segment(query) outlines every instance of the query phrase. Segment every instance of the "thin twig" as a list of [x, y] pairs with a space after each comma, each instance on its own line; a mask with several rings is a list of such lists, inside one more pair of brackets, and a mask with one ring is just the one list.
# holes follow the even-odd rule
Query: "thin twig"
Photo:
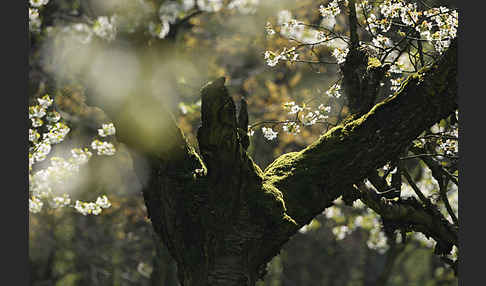
[[458, 225], [458, 219], [455, 214], [451, 206], [447, 196], [447, 192], [446, 188], [448, 183], [446, 180], [442, 179], [440, 183], [439, 181], [439, 190], [440, 196], [445, 205], [446, 209], [454, 223], [454, 224]]
[[421, 191], [415, 183], [408, 172], [404, 169], [402, 173], [405, 177], [407, 181], [417, 195], [420, 199], [422, 201], [425, 203], [430, 204], [430, 202]]
[[410, 159], [414, 158], [431, 157], [443, 157], [451, 159], [459, 159], [459, 157], [457, 156], [453, 156], [442, 154], [418, 154], [416, 155], [411, 155], [403, 157], [400, 158], [400, 160]]

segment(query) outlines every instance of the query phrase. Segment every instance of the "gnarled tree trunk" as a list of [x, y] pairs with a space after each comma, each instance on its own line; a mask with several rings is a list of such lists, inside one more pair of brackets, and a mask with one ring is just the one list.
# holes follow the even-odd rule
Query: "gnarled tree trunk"
[[[368, 173], [394, 159], [420, 133], [456, 109], [456, 42], [437, 64], [412, 76], [396, 95], [375, 106], [361, 117], [332, 129], [315, 142], [303, 150], [282, 155], [262, 171], [245, 152], [248, 145], [246, 103], [242, 102], [240, 112], [237, 119], [234, 103], [224, 86], [224, 77], [210, 83], [202, 89], [202, 125], [198, 131], [199, 153], [189, 145], [169, 112], [157, 101], [146, 108], [158, 108], [160, 116], [151, 125], [164, 127], [164, 133], [149, 143], [142, 139], [146, 129], [134, 118], [123, 117], [121, 110], [114, 118], [117, 125], [119, 138], [134, 150], [135, 169], [142, 177], [148, 170], [149, 176], [144, 181], [143, 193], [151, 221], [155, 231], [166, 245], [177, 263], [179, 280], [183, 286], [251, 286], [264, 275], [266, 265], [280, 250], [282, 246], [290, 237], [343, 194], [357, 196], [382, 216], [384, 222], [393, 227], [406, 226], [430, 235], [438, 242], [436, 252], [445, 253], [457, 242], [457, 230], [433, 208], [413, 200], [387, 201], [364, 191], [353, 190], [353, 185], [366, 177]], [[138, 104], [135, 100], [126, 104]]]

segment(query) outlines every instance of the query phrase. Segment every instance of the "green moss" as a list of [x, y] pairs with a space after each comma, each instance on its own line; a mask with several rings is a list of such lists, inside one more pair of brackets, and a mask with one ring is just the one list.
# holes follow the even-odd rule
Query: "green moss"
[[274, 181], [283, 179], [294, 171], [293, 167], [297, 161], [301, 158], [301, 152], [289, 152], [279, 157], [273, 162], [265, 169], [265, 174], [266, 178], [269, 178], [268, 182], [271, 183]]

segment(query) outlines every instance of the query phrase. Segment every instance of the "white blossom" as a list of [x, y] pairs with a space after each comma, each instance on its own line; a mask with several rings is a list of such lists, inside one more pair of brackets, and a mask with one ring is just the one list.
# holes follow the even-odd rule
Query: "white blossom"
[[197, 0], [197, 4], [200, 10], [208, 12], [216, 12], [220, 10], [222, 10], [221, 9], [223, 5], [223, 1], [221, 0]]
[[272, 128], [262, 127], [262, 131], [264, 136], [267, 140], [272, 140], [276, 138], [278, 133], [273, 130]]
[[54, 208], [58, 208], [63, 207], [70, 205], [71, 201], [71, 200], [68, 194], [63, 194], [62, 196], [58, 196], [53, 198], [51, 202], [51, 206]]
[[264, 59], [268, 60], [267, 61], [267, 65], [271, 66], [272, 67], [276, 65], [281, 57], [280, 54], [277, 54], [271, 51], [265, 51], [264, 55]]
[[41, 20], [39, 16], [39, 12], [38, 9], [29, 7], [29, 30], [32, 32], [40, 32], [41, 22]]
[[51, 146], [48, 142], [44, 142], [44, 141], [37, 145], [36, 151], [33, 155], [35, 159], [35, 160], [39, 162], [45, 160], [48, 154], [49, 154], [51, 150]]
[[338, 1], [336, 0], [334, 0], [330, 2], [329, 3], [325, 8], [323, 5], [320, 5], [319, 9], [320, 13], [324, 18], [329, 17], [334, 17], [337, 15], [341, 12], [339, 6]]
[[73, 35], [76, 40], [83, 44], [87, 44], [90, 43], [93, 35], [93, 29], [90, 28], [87, 24], [83, 23], [77, 23], [72, 25], [65, 28], [65, 32], [69, 32]]
[[272, 26], [270, 22], [267, 22], [265, 28], [267, 35], [271, 36], [275, 34], [275, 31]]
[[105, 155], [110, 156], [114, 155], [116, 150], [113, 144], [108, 142], [103, 142], [99, 140], [95, 139], [91, 144], [91, 148], [95, 150], [97, 150], [97, 155]]
[[115, 39], [116, 33], [116, 27], [113, 22], [115, 18], [112, 16], [110, 20], [107, 16], [99, 16], [95, 22], [93, 26], [93, 32], [98, 36], [108, 41], [111, 41]]
[[102, 124], [102, 128], [100, 129], [98, 129], [98, 133], [100, 136], [105, 137], [115, 135], [116, 130], [113, 123], [108, 123], [106, 124]]
[[[71, 199], [67, 193], [59, 194], [60, 190], [69, 183], [78, 172], [80, 165], [87, 163], [92, 154], [87, 148], [75, 148], [71, 150], [71, 157], [67, 159], [55, 156], [50, 158], [50, 163], [47, 167], [39, 169], [33, 172], [33, 167], [36, 162], [44, 161], [50, 153], [52, 149], [52, 145], [60, 143], [70, 131], [69, 127], [63, 122], [59, 122], [61, 115], [54, 110], [49, 110], [47, 118], [46, 131], [41, 135], [37, 129], [29, 129], [29, 138], [30, 144], [28, 157], [29, 165], [29, 212], [36, 213], [41, 211], [45, 200], [51, 208], [58, 208], [71, 206]], [[53, 102], [47, 95], [37, 100], [39, 105], [29, 106], [29, 115], [33, 123], [33, 127], [43, 125], [42, 120], [38, 117], [43, 117], [47, 109], [51, 108]], [[106, 208], [111, 206], [106, 196], [98, 198], [97, 203], [89, 203], [77, 204], [77, 210], [85, 215], [92, 214], [96, 215], [101, 213], [101, 208]], [[115, 149], [112, 143], [98, 141], [95, 147], [100, 155], [114, 155]], [[102, 126], [103, 134], [109, 135], [113, 135], [115, 131], [113, 124], [109, 123]]]
[[342, 95], [340, 93], [341, 85], [337, 84], [333, 84], [326, 92], [326, 93], [329, 97], [333, 97], [338, 98]]
[[30, 5], [34, 7], [38, 7], [37, 8], [48, 4], [49, 0], [29, 0]]
[[295, 122], [288, 122], [283, 125], [283, 130], [288, 133], [296, 135], [296, 134], [300, 133], [300, 126]]
[[237, 9], [240, 13], [245, 14], [251, 14], [256, 12], [257, 11], [257, 7], [259, 4], [259, 0], [232, 0], [228, 5], [229, 10], [230, 9]]
[[106, 196], [106, 195], [101, 196], [103, 197], [98, 197], [96, 201], [96, 204], [100, 206], [102, 208], [108, 208], [112, 205], [111, 204], [107, 197]]
[[43, 202], [34, 196], [34, 197], [29, 198], [29, 212], [33, 213], [37, 213], [41, 211], [43, 206]]
[[32, 118], [42, 118], [45, 114], [46, 116], [46, 109], [40, 105], [29, 106], [29, 119]]
[[371, 249], [377, 250], [379, 253], [383, 253], [387, 250], [388, 250], [387, 238], [383, 231], [380, 229], [378, 221], [376, 221], [377, 224], [370, 230], [369, 235], [367, 242], [367, 246]]
[[61, 118], [61, 114], [60, 116], [59, 112], [55, 111], [50, 111], [52, 112], [48, 112], [46, 116], [47, 121], [51, 122], [52, 123], [58, 122]]
[[29, 141], [34, 142], [35, 142], [40, 138], [40, 134], [35, 130], [33, 129], [29, 129]]
[[90, 158], [91, 158], [92, 154], [86, 147], [84, 150], [80, 148], [75, 148], [71, 150], [72, 158], [73, 162], [77, 165], [81, 165], [87, 163]]
[[179, 3], [175, 2], [168, 2], [166, 1], [160, 6], [159, 11], [159, 18], [163, 21], [167, 21], [170, 23], [175, 23], [179, 14], [181, 10], [181, 7]]
[[283, 104], [284, 109], [287, 110], [288, 110], [288, 114], [295, 114], [303, 110], [303, 108], [296, 104], [295, 103], [294, 101], [290, 102], [287, 102]]
[[40, 106], [45, 109], [52, 105], [53, 101], [54, 100], [50, 98], [49, 95], [46, 95], [41, 98], [37, 98], [37, 102], [38, 101]]
[[324, 112], [330, 113], [331, 109], [331, 106], [325, 106], [324, 104], [320, 104], [318, 108], [320, 110]]
[[340, 225], [342, 226], [337, 226], [332, 228], [332, 231], [335, 236], [337, 240], [341, 240], [345, 238], [351, 231], [348, 226], [344, 225]]
[[284, 25], [282, 24], [286, 23], [292, 19], [292, 15], [290, 11], [286, 10], [280, 10], [277, 16], [277, 21], [278, 25]]
[[70, 129], [67, 125], [63, 123], [58, 122], [53, 125], [49, 125], [49, 130], [48, 132], [43, 134], [43, 139], [47, 140], [50, 144], [57, 144], [63, 141], [66, 135], [69, 133]]
[[433, 248], [435, 244], [435, 240], [431, 238], [427, 238], [423, 233], [419, 232], [413, 232], [412, 237], [422, 245], [428, 248]]
[[182, 0], [182, 9], [185, 11], [187, 11], [191, 9], [195, 6], [195, 0]]
[[42, 122], [44, 121], [38, 118], [31, 118], [32, 127], [36, 127], [35, 128], [42, 126], [44, 122]]
[[401, 21], [405, 24], [411, 26], [415, 25], [418, 21], [419, 15], [417, 9], [416, 3], [411, 3], [404, 6], [403, 6], [400, 12]]
[[349, 49], [347, 48], [342, 49], [340, 48], [335, 48], [332, 53], [332, 54], [336, 59], [338, 64], [344, 63], [346, 59], [347, 54], [349, 51]]
[[161, 39], [165, 38], [168, 34], [170, 29], [170, 25], [169, 22], [165, 19], [163, 19], [161, 23], [157, 24], [153, 22], [150, 22], [148, 26], [149, 30], [149, 32], [152, 36], [157, 37]]
[[391, 47], [393, 44], [393, 42], [387, 37], [381, 35], [377, 35], [374, 39], [373, 37], [372, 43], [377, 47], [381, 47], [379, 48], [385, 49]]

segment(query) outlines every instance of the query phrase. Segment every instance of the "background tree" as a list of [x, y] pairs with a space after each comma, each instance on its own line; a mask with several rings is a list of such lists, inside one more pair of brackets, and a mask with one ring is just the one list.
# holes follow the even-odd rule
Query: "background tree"
[[[344, 45], [335, 40], [343, 39], [352, 42], [353, 28], [348, 25], [353, 19], [348, 3], [336, 3], [343, 13], [338, 13], [332, 34], [325, 35], [298, 27], [327, 27], [329, 20], [327, 7], [337, 7], [325, 2], [319, 12], [319, 2], [303, 8], [286, 6], [301, 17], [309, 17], [309, 23], [295, 21], [287, 12], [278, 14], [275, 23], [267, 24], [265, 5], [255, 10], [256, 14], [237, 15], [234, 8], [243, 7], [233, 3], [232, 10], [219, 9], [219, 5], [205, 6], [206, 1], [199, 1], [193, 10], [182, 11], [172, 20], [168, 3], [145, 2], [144, 8], [123, 6], [115, 7], [78, 6], [78, 15], [73, 19], [70, 6], [61, 1], [51, 1], [41, 10], [44, 28], [57, 22], [43, 34], [31, 33], [31, 84], [39, 95], [47, 92], [56, 95], [56, 107], [65, 109], [71, 117], [65, 116], [74, 127], [70, 134], [92, 132], [101, 124], [92, 124], [94, 112], [100, 116], [98, 123], [105, 121], [106, 116], [101, 112], [85, 105], [98, 104], [115, 122], [118, 138], [130, 148], [126, 153], [122, 144], [118, 148], [123, 158], [112, 157], [124, 166], [131, 161], [129, 152], [135, 153], [134, 161], [144, 193], [154, 229], [167, 244], [169, 236], [186, 237], [186, 245], [197, 246], [211, 245], [213, 251], [225, 254], [211, 255], [200, 251], [192, 258], [190, 249], [180, 250], [178, 255], [176, 245], [168, 248], [179, 264], [180, 279], [185, 275], [197, 283], [205, 279], [195, 279], [191, 264], [199, 265], [196, 257], [219, 257], [207, 265], [207, 279], [217, 279], [218, 268], [232, 264], [226, 260], [229, 252], [240, 272], [227, 276], [249, 281], [265, 273], [255, 265], [241, 265], [241, 253], [244, 249], [250, 256], [252, 251], [264, 256], [250, 260], [264, 266], [290, 236], [308, 223], [316, 225], [312, 218], [323, 211], [333, 200], [341, 195], [346, 203], [358, 198], [384, 218], [388, 229], [402, 228], [404, 233], [414, 229], [424, 232], [438, 241], [436, 250], [446, 253], [456, 234], [453, 227], [444, 221], [443, 228], [431, 230], [419, 223], [428, 216], [438, 220], [443, 216], [427, 206], [437, 203], [446, 218], [454, 211], [443, 195], [449, 185], [449, 195], [457, 192], [454, 186], [444, 182], [458, 180], [454, 175], [457, 158], [454, 149], [454, 124], [444, 121], [429, 132], [421, 133], [456, 109], [454, 92], [449, 92], [443, 98], [429, 101], [418, 94], [422, 90], [444, 90], [439, 83], [445, 80], [437, 75], [448, 76], [454, 80], [455, 55], [450, 51], [442, 60], [435, 78], [423, 72], [423, 77], [413, 77], [395, 97], [376, 107], [373, 113], [368, 113], [371, 98], [379, 103], [391, 93], [388, 88], [406, 76], [402, 65], [398, 74], [393, 73], [392, 82], [383, 69], [396, 70], [392, 62], [386, 64], [387, 52], [396, 57], [395, 49], [412, 59], [406, 63], [413, 73], [439, 58], [441, 46], [431, 45], [412, 36], [413, 29], [403, 36], [392, 26], [388, 34], [402, 37], [388, 39], [399, 45], [388, 47], [384, 44], [362, 45], [366, 50], [358, 49], [351, 44], [346, 58]], [[365, 209], [353, 213], [343, 212], [347, 216], [325, 216], [338, 239], [356, 228], [367, 230], [369, 238], [353, 239], [367, 243], [373, 248], [386, 248], [385, 232], [380, 231], [376, 214]], [[328, 160], [324, 166], [319, 164], [319, 179], [305, 184], [307, 191], [294, 195], [293, 189], [305, 186], [300, 182], [293, 182], [294, 178], [301, 178], [302, 173], [285, 177], [288, 168], [294, 172], [285, 159], [296, 160], [295, 164], [308, 164], [301, 156], [309, 160], [321, 145], [334, 151], [340, 166], [334, 168], [331, 158], [317, 158], [310, 161]], [[172, 192], [171, 182], [179, 188], [187, 188], [201, 193], [165, 193], [166, 202], [179, 202], [180, 208], [164, 207], [168, 220], [175, 210], [183, 224], [171, 230], [166, 230], [153, 220], [163, 219], [153, 215], [160, 209], [159, 194], [150, 192], [147, 184], [160, 188], [157, 179], [168, 178], [163, 187]], [[93, 180], [101, 193], [118, 189], [133, 190], [134, 183], [127, 185], [128, 178], [114, 179], [113, 174], [122, 173], [118, 168], [111, 167], [110, 176], [103, 172]], [[266, 25], [268, 31], [278, 31], [283, 37], [269, 39], [271, 45], [286, 45], [285, 52], [276, 52], [274, 47], [267, 47], [266, 60], [272, 65], [283, 60], [289, 63], [277, 65], [278, 72], [261, 66], [262, 43], [267, 41], [260, 28]], [[190, 133], [197, 130], [199, 118], [198, 87], [211, 78], [224, 75], [231, 95], [237, 101], [234, 105], [222, 86], [222, 79], [204, 88], [202, 107], [202, 125], [199, 137]], [[348, 138], [358, 138], [362, 135], [381, 157], [375, 160], [371, 154], [355, 151], [349, 152]], [[367, 33], [360, 16], [366, 9], [358, 10], [356, 37], [365, 43], [377, 38], [386, 43], [383, 30], [372, 37]], [[392, 210], [396, 205], [422, 215], [415, 223], [398, 221]], [[126, 276], [130, 271], [115, 271], [113, 267], [108, 272], [115, 283], [133, 283], [144, 275]], [[302, 152], [285, 156], [268, 166], [280, 154], [298, 150], [318, 138], [319, 133], [341, 123], [342, 125]], [[328, 46], [309, 44], [302, 35], [335, 38], [326, 40], [334, 43]], [[425, 207], [411, 199], [394, 201], [398, 188], [404, 197], [415, 190]], [[381, 132], [394, 130], [382, 138], [386, 141], [374, 146], [372, 132], [367, 132], [374, 127]], [[359, 104], [351, 104], [353, 96], [358, 97], [357, 90], [364, 91], [368, 103], [360, 110]], [[249, 17], [259, 24], [258, 29], [236, 29]], [[354, 159], [352, 169], [347, 169], [342, 165], [347, 155], [363, 155]], [[419, 135], [422, 143], [413, 145], [414, 154], [405, 153], [405, 148]], [[394, 125], [401, 120], [412, 120], [409, 116], [414, 116], [413, 123], [404, 130]], [[57, 41], [49, 41], [49, 34], [67, 33], [71, 42], [52, 36]], [[253, 130], [262, 130], [263, 134], [257, 131], [249, 139], [249, 148], [245, 136], [247, 125]], [[343, 77], [341, 83], [344, 96], [340, 96], [336, 75], [341, 69]], [[183, 230], [190, 229], [201, 234], [195, 242]], [[175, 119], [186, 135], [187, 143], [169, 112], [184, 116]], [[240, 155], [233, 160], [222, 154], [224, 150], [230, 154], [239, 150]], [[271, 138], [280, 127], [283, 131], [269, 144], [262, 138]], [[236, 238], [226, 232], [235, 227], [234, 218], [238, 223], [236, 227], [246, 231], [234, 231]], [[244, 103], [239, 104], [242, 97], [248, 101], [249, 116], [245, 115]], [[334, 61], [333, 53], [342, 64], [329, 66], [324, 63]], [[164, 168], [168, 169], [161, 175], [147, 177], [147, 173], [158, 172]], [[354, 280], [363, 282], [369, 275], [358, 274]], [[447, 37], [450, 33], [434, 24], [434, 28]], [[71, 41], [76, 40], [91, 41], [87, 47]], [[126, 263], [133, 272], [135, 264], [120, 260], [115, 265]], [[227, 174], [226, 186], [218, 181], [222, 174]], [[232, 189], [245, 190], [240, 193], [227, 191], [230, 184], [236, 186]], [[70, 25], [69, 21], [79, 22], [85, 18], [86, 25]], [[215, 117], [223, 117], [224, 124], [212, 123]], [[400, 12], [405, 8], [402, 2], [387, 3], [397, 5]], [[244, 243], [234, 249], [229, 245], [239, 240]], [[171, 141], [185, 147], [185, 151], [170, 145]], [[99, 17], [110, 13], [117, 10], [117, 17]], [[450, 151], [437, 158], [436, 151], [443, 152], [445, 147]], [[215, 115], [213, 108], [225, 110], [222, 115]], [[199, 148], [201, 158], [191, 149], [191, 145]], [[304, 62], [308, 65], [292, 65], [291, 60]], [[383, 3], [374, 3], [376, 10], [382, 10]], [[250, 157], [266, 172], [259, 172]], [[306, 182], [317, 169], [303, 176]], [[259, 246], [270, 252], [266, 253], [253, 250]], [[352, 121], [364, 113], [366, 120]], [[343, 205], [338, 203], [330, 209], [343, 209]], [[234, 166], [241, 166], [240, 173], [234, 174]], [[81, 272], [82, 279], [96, 280]], [[372, 187], [382, 194], [374, 196], [374, 190], [364, 190]], [[218, 206], [221, 201], [236, 207]], [[450, 79], [448, 83], [453, 91], [455, 81]], [[321, 95], [330, 86], [329, 97]], [[204, 94], [213, 99], [204, 104]], [[258, 113], [258, 107], [263, 105], [266, 112]], [[384, 86], [378, 88], [380, 73]], [[437, 198], [427, 198], [428, 193], [437, 194]], [[218, 28], [218, 22], [224, 23], [226, 29]], [[269, 239], [272, 243], [274, 248], [264, 245]], [[419, 88], [411, 88], [416, 81], [420, 82]], [[419, 164], [422, 159], [431, 171]], [[241, 43], [252, 43], [249, 50]], [[295, 50], [288, 45], [299, 42]], [[383, 201], [378, 197], [387, 197], [393, 201]], [[367, 53], [368, 61], [363, 61], [363, 53]], [[116, 19], [122, 19], [121, 24], [114, 25]], [[401, 182], [398, 174], [402, 173], [405, 180]], [[320, 188], [330, 189], [321, 195]], [[434, 191], [434, 180], [440, 183]], [[351, 191], [354, 184], [360, 191]], [[360, 82], [359, 72], [366, 80]], [[218, 9], [218, 14], [206, 13]], [[387, 231], [393, 238], [396, 234], [392, 231]], [[205, 51], [204, 46], [209, 46], [211, 52]], [[370, 182], [359, 183], [366, 177]], [[222, 142], [231, 143], [224, 146], [218, 146]], [[389, 242], [391, 254], [394, 243]], [[262, 42], [255, 42], [256, 34]], [[215, 144], [221, 152], [214, 152]], [[86, 181], [79, 189], [86, 189]], [[249, 156], [243, 151], [248, 146]], [[413, 181], [419, 181], [420, 190], [416, 185]], [[180, 181], [191, 183], [180, 186]], [[376, 169], [370, 175], [368, 168]], [[145, 9], [149, 12], [133, 13]], [[450, 11], [443, 11], [444, 15], [450, 15]], [[143, 273], [143, 266], [136, 273]], [[379, 270], [386, 274], [386, 267]], [[393, 117], [387, 113], [393, 109]], [[340, 138], [339, 144], [332, 138]], [[330, 181], [321, 182], [327, 176]], [[114, 257], [124, 256], [118, 252]], [[126, 273], [115, 278], [117, 273]], [[286, 102], [283, 109], [278, 106]], [[110, 47], [109, 53], [103, 46]], [[55, 57], [48, 57], [50, 51]], [[379, 116], [386, 116], [388, 122]], [[364, 220], [372, 223], [358, 223]], [[204, 191], [209, 185], [210, 192]], [[241, 237], [241, 232], [249, 237]], [[341, 48], [342, 54], [335, 51]], [[236, 12], [250, 11], [240, 9]], [[387, 168], [381, 168], [388, 162]], [[177, 194], [186, 194], [181, 198]], [[219, 248], [222, 242], [228, 242]], [[217, 261], [226, 261], [219, 265]]]

